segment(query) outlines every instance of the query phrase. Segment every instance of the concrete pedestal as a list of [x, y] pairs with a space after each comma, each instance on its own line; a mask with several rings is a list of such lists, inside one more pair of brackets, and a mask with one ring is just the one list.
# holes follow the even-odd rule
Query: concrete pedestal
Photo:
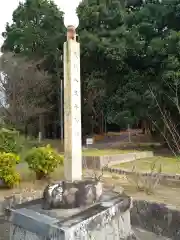
[[130, 221], [130, 214], [131, 198], [125, 196], [121, 196], [111, 192], [105, 192], [101, 201], [98, 203], [87, 208], [80, 208], [68, 210], [69, 209], [59, 209], [47, 211], [41, 209], [41, 198], [35, 202], [24, 204], [8, 211], [6, 215], [11, 224], [11, 240], [57, 240], [101, 240], [126, 240], [135, 239], [132, 233]]

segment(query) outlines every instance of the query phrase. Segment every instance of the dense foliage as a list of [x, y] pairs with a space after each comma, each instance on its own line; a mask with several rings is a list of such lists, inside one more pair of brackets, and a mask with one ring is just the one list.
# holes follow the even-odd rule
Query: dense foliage
[[[163, 131], [167, 127], [162, 120], [164, 115], [169, 118], [173, 125], [177, 125], [179, 121], [178, 115], [180, 111], [179, 102], [180, 50], [180, 0], [173, 0], [121, 1], [115, 0], [105, 1], [89, 0], [84, 2], [78, 7], [78, 12], [80, 19], [80, 25], [78, 31], [80, 37], [81, 47], [81, 66], [83, 114], [83, 126], [84, 133], [89, 133], [93, 130], [102, 131], [102, 119], [105, 118], [110, 123], [114, 123], [122, 127], [140, 123], [152, 131], [152, 122]], [[62, 22], [62, 14], [52, 2], [47, 0], [26, 0], [25, 4], [20, 4], [13, 14], [13, 23], [7, 26], [4, 34], [5, 40], [2, 50], [5, 52], [9, 51], [14, 52], [20, 56], [22, 55], [34, 61], [41, 60], [40, 68], [48, 72], [51, 77], [52, 91], [44, 96], [44, 102], [51, 102], [54, 106], [53, 110], [54, 114], [58, 113], [58, 106], [59, 80], [63, 75], [63, 65], [61, 59], [63, 43], [65, 39], [65, 29]]]
[[5, 187], [9, 187], [10, 188], [16, 185], [20, 182], [20, 175], [17, 173], [16, 166], [20, 161], [19, 157], [16, 155], [12, 153], [0, 153], [0, 179], [1, 183], [0, 185]]
[[38, 180], [48, 177], [49, 177], [50, 173], [54, 172], [54, 171], [59, 165], [63, 165], [63, 156], [58, 154], [55, 149], [51, 148], [51, 146], [47, 145], [49, 146], [43, 147], [33, 148], [27, 152], [27, 154], [25, 158], [25, 160], [28, 164], [29, 168], [30, 169], [36, 173], [36, 176]]
[[0, 152], [10, 153], [8, 152], [15, 153], [19, 153], [21, 151], [22, 147], [21, 143], [18, 141], [19, 135], [19, 133], [18, 132], [14, 130], [11, 130], [3, 128], [1, 129], [0, 130]]

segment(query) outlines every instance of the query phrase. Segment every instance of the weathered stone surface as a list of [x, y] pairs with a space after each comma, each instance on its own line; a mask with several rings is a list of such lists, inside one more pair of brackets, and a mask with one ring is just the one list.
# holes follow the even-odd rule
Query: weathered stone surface
[[0, 215], [3, 215], [5, 210], [6, 209], [13, 208], [20, 204], [22, 204], [26, 202], [27, 204], [27, 202], [41, 198], [42, 198], [43, 192], [44, 191], [38, 190], [32, 192], [31, 191], [30, 196], [25, 196], [27, 195], [23, 193], [25, 192], [18, 193], [8, 196], [4, 198], [4, 201], [1, 201], [0, 204]]
[[134, 200], [133, 203], [133, 207], [131, 210], [131, 219], [132, 225], [140, 227], [141, 229], [145, 229], [149, 231], [153, 232], [160, 236], [165, 236], [171, 239], [175, 240], [179, 240], [180, 238], [180, 212], [164, 204], [152, 203], [145, 201], [138, 201]]
[[107, 165], [110, 166], [115, 165], [120, 163], [134, 161], [138, 159], [145, 158], [153, 157], [153, 152], [151, 151], [146, 151], [142, 152], [136, 152], [123, 154], [119, 154], [102, 156], [83, 156], [83, 166], [84, 168], [95, 169], [101, 169]]
[[[131, 211], [131, 222], [133, 227], [137, 227], [142, 229], [141, 233], [135, 231], [138, 240], [153, 239], [151, 240], [160, 239], [164, 240], [163, 235], [168, 239], [178, 240], [180, 239], [179, 234], [180, 225], [179, 222], [180, 212], [173, 207], [174, 206], [163, 205], [155, 203], [150, 203], [145, 201], [139, 200], [134, 200], [134, 205]], [[35, 211], [41, 207], [40, 202], [39, 204], [40, 199], [35, 200], [35, 198], [39, 198], [43, 193], [40, 191], [35, 191], [32, 195], [33, 201], [25, 202], [30, 200], [30, 197], [25, 197], [22, 193], [20, 199], [20, 194], [17, 194], [14, 196], [16, 198], [15, 205], [11, 205], [16, 209], [23, 208], [29, 208]], [[0, 239], [5, 240], [9, 240], [9, 224], [1, 220], [0, 225]], [[61, 214], [65, 217], [65, 216], [69, 217], [72, 215], [72, 211], [77, 214], [79, 210], [61, 210]], [[156, 214], [152, 213], [152, 209], [156, 208], [155, 205], [160, 206], [164, 206], [161, 208], [166, 210], [161, 211], [160, 218], [158, 221], [158, 211], [155, 210]], [[52, 219], [57, 217], [57, 209], [52, 211], [45, 211], [46, 215], [51, 215]], [[29, 232], [31, 238], [27, 240], [32, 239], [36, 240], [37, 235]], [[6, 204], [3, 202], [0, 203], [0, 206], [8, 206], [6, 198], [5, 200]], [[16, 226], [16, 230], [19, 231], [21, 230], [21, 235], [23, 230]], [[159, 232], [159, 227], [164, 230]], [[132, 235], [130, 239], [135, 239]], [[158, 233], [155, 235], [153, 235], [153, 232]], [[14, 228], [13, 224], [11, 230], [13, 230]], [[44, 211], [40, 211], [40, 213], [44, 213]], [[20, 204], [21, 200], [23, 202]], [[0, 212], [3, 214], [3, 211]], [[157, 235], [160, 234], [163, 236]]]
[[102, 183], [97, 181], [88, 180], [84, 180], [82, 181], [73, 181], [75, 182], [61, 181], [48, 185], [45, 189], [43, 195], [42, 205], [43, 209], [62, 208], [76, 208], [82, 206], [90, 205], [100, 200], [101, 195], [103, 190]]
[[70, 39], [64, 43], [64, 103], [64, 171], [65, 179], [71, 181], [78, 180], [82, 180], [82, 156], [81, 123], [81, 92], [80, 69], [80, 44], [77, 42]]
[[45, 239], [58, 239], [77, 240], [75, 239], [84, 240], [96, 239], [111, 240], [120, 240], [118, 239], [126, 240], [135, 239], [131, 229], [130, 218], [130, 214], [129, 210], [132, 203], [131, 197], [117, 195], [116, 193], [111, 192], [107, 192], [103, 195], [103, 199], [98, 203], [89, 207], [67, 210], [60, 209], [48, 211], [41, 209], [41, 200], [37, 203], [33, 205], [27, 204], [27, 206], [23, 205], [22, 209], [20, 204], [16, 209], [12, 209], [7, 216], [11, 224], [11, 239], [14, 240], [20, 240], [18, 239], [26, 240], [31, 238], [36, 240]]
[[137, 228], [133, 228], [133, 231], [135, 235], [137, 240], [172, 240], [168, 238], [163, 236], [156, 235], [155, 233], [147, 231], [143, 229]]

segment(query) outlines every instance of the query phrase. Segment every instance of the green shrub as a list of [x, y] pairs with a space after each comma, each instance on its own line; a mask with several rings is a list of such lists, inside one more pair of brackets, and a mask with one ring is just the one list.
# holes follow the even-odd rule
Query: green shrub
[[29, 168], [35, 172], [38, 180], [48, 177], [58, 166], [63, 164], [63, 156], [58, 154], [50, 145], [45, 146], [47, 147], [43, 147], [33, 148], [29, 151], [25, 157], [25, 160], [28, 164]]
[[33, 148], [37, 148], [43, 146], [42, 144], [41, 144], [37, 141], [29, 139], [25, 139], [25, 137], [23, 142], [23, 136], [21, 136], [21, 144], [23, 147], [19, 152], [20, 157], [22, 162], [24, 162], [24, 160], [27, 154], [27, 152]]
[[18, 131], [14, 130], [4, 129], [6, 128], [1, 128], [0, 131], [0, 152], [4, 152], [9, 153], [9, 152], [17, 154], [19, 154], [22, 160], [27, 151], [33, 147], [37, 147], [41, 146], [38, 142], [37, 140], [31, 139], [26, 139], [24, 135], [20, 135]]
[[20, 176], [17, 172], [16, 170], [16, 166], [20, 161], [20, 159], [18, 155], [11, 153], [0, 153], [0, 180], [3, 182], [5, 187], [9, 187], [10, 188], [16, 185], [20, 182]]
[[0, 130], [0, 152], [4, 152], [9, 153], [9, 152], [13, 153], [17, 153], [16, 154], [20, 152], [23, 146], [22, 147], [22, 142], [18, 141], [19, 137], [19, 133], [18, 132], [14, 130], [10, 130], [3, 128], [1, 129]]

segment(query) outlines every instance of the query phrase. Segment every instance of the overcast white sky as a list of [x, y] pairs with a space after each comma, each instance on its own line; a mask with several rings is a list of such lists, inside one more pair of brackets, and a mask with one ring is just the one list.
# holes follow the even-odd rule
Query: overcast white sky
[[[19, 3], [19, 2], [23, 2], [26, 0], [0, 0], [0, 46], [1, 46], [3, 42], [3, 37], [2, 39], [1, 33], [5, 30], [5, 26], [7, 22], [11, 22], [12, 18], [12, 14], [15, 9], [16, 9]], [[55, 3], [59, 6], [60, 2], [62, 5], [62, 3], [69, 7], [70, 6], [72, 6], [72, 4], [69, 5], [69, 2], [72, 1], [74, 2], [72, 3], [79, 2], [81, 1], [79, 0], [54, 0]]]
[[[19, 0], [6, 0], [4, 1], [0, 0], [0, 36], [1, 34], [4, 30], [5, 28], [6, 22], [9, 22], [10, 21], [12, 17], [12, 13], [14, 9], [18, 6]], [[2, 45], [3, 41], [3, 39], [1, 35], [0, 37], [0, 45]]]

